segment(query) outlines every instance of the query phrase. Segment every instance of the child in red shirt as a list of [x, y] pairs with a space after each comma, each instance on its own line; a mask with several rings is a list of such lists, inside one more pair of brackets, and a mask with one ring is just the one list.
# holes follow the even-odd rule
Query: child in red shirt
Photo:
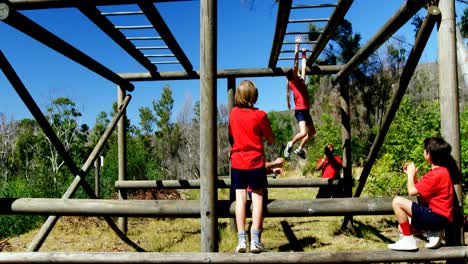
[[[428, 243], [424, 246], [427, 248], [437, 248], [443, 238], [444, 229], [447, 224], [453, 222], [454, 196], [453, 183], [458, 183], [460, 178], [460, 173], [456, 164], [451, 154], [451, 146], [443, 138], [437, 137], [432, 138], [428, 138], [424, 140], [424, 157], [427, 162], [431, 163], [432, 167], [430, 171], [423, 176], [419, 181], [416, 176], [417, 170], [413, 162], [406, 163], [403, 170], [407, 174], [408, 180], [407, 186], [409, 196], [418, 196], [419, 203], [413, 202], [405, 198], [397, 196], [392, 202], [392, 206], [399, 223], [399, 228], [403, 235], [401, 239], [395, 243], [387, 246], [394, 250], [417, 250], [416, 241], [412, 234], [411, 227], [420, 230], [428, 230]], [[411, 226], [409, 221], [411, 216]]]
[[[334, 149], [332, 144], [328, 144], [324, 149], [325, 155], [317, 161], [316, 165], [315, 170], [322, 170], [322, 178], [333, 179], [340, 178], [340, 170], [342, 167], [342, 161], [341, 157], [333, 155]], [[317, 194], [316, 198], [326, 198], [339, 197], [341, 193], [340, 187], [328, 186], [321, 186]]]
[[301, 141], [300, 144], [294, 153], [304, 159], [306, 158], [306, 153], [303, 148], [308, 141], [315, 135], [316, 131], [309, 111], [310, 111], [308, 91], [305, 84], [306, 64], [306, 49], [302, 48], [301, 72], [299, 77], [298, 74], [298, 59], [299, 47], [301, 40], [301, 35], [295, 37], [296, 39], [294, 61], [294, 67], [286, 73], [287, 80], [286, 91], [288, 109], [291, 109], [290, 100], [290, 92], [293, 92], [295, 107], [295, 116], [298, 122], [300, 131], [296, 134], [292, 140], [287, 143], [284, 153], [285, 158], [289, 158], [292, 151], [293, 146], [296, 142]]
[[271, 145], [274, 141], [271, 125], [265, 112], [254, 107], [258, 97], [258, 92], [256, 86], [252, 81], [244, 80], [240, 84], [235, 94], [235, 107], [231, 110], [229, 122], [229, 134], [231, 145], [231, 180], [232, 188], [236, 190], [236, 221], [238, 232], [238, 245], [235, 252], [243, 253], [247, 251], [247, 245], [245, 229], [246, 219], [247, 187], [249, 186], [252, 190], [252, 221], [250, 251], [253, 253], [258, 253], [266, 251], [260, 240], [263, 217], [263, 192], [267, 185], [263, 139], [265, 138]]

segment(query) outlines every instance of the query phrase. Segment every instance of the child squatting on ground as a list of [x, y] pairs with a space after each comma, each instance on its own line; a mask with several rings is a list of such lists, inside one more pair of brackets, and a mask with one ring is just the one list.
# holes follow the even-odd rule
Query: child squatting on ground
[[408, 193], [411, 196], [418, 196], [418, 203], [399, 196], [395, 197], [392, 202], [392, 206], [397, 219], [402, 236], [396, 243], [387, 245], [391, 250], [403, 250], [410, 251], [417, 250], [416, 240], [413, 236], [413, 231], [426, 231], [428, 241], [425, 245], [426, 248], [438, 248], [444, 235], [444, 229], [448, 223], [453, 222], [454, 199], [454, 194], [453, 183], [458, 183], [460, 178], [460, 173], [456, 164], [451, 154], [451, 146], [443, 138], [437, 137], [424, 139], [424, 157], [426, 161], [430, 163], [432, 168], [419, 181], [416, 175], [418, 170], [413, 162], [405, 164], [403, 170], [407, 175], [408, 179], [407, 183]]
[[294, 152], [295, 154], [304, 159], [306, 158], [306, 153], [303, 148], [308, 141], [314, 136], [316, 132], [310, 113], [310, 103], [307, 88], [305, 84], [306, 66], [306, 49], [302, 48], [301, 72], [299, 77], [298, 74], [298, 59], [299, 47], [301, 40], [300, 34], [296, 39], [293, 69], [288, 71], [286, 74], [287, 79], [286, 92], [288, 109], [291, 109], [290, 100], [290, 93], [292, 89], [294, 98], [295, 108], [295, 116], [298, 122], [300, 131], [296, 134], [292, 140], [288, 142], [284, 151], [284, 158], [289, 159], [293, 146], [296, 142], [301, 141], [299, 146]]
[[[340, 156], [334, 154], [334, 148], [332, 144], [327, 144], [324, 149], [324, 156], [318, 160], [315, 169], [317, 171], [321, 169], [322, 173], [321, 177], [327, 179], [340, 179], [340, 171], [342, 167], [342, 160]], [[340, 185], [338, 186], [329, 185], [325, 186], [320, 186], [319, 190], [315, 198], [336, 198], [342, 196], [342, 186]]]
[[258, 253], [266, 251], [260, 239], [261, 235], [263, 216], [263, 193], [267, 186], [267, 181], [263, 140], [264, 137], [270, 145], [274, 142], [274, 138], [271, 125], [265, 112], [254, 107], [258, 97], [258, 92], [256, 86], [252, 81], [245, 80], [240, 83], [235, 95], [234, 102], [235, 105], [231, 111], [229, 121], [229, 138], [232, 146], [231, 151], [231, 183], [236, 195], [236, 205], [235, 209], [237, 230], [238, 230], [238, 245], [235, 251], [241, 253], [247, 252], [247, 242], [245, 229], [246, 221], [247, 186], [252, 189], [252, 224], [251, 233], [250, 252], [254, 253]]

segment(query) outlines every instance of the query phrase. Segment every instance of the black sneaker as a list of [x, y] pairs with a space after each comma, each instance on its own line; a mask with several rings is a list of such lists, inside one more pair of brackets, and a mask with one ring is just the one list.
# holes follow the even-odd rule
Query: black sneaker
[[306, 154], [304, 150], [302, 149], [296, 149], [294, 152], [294, 153], [303, 159], [306, 159]]

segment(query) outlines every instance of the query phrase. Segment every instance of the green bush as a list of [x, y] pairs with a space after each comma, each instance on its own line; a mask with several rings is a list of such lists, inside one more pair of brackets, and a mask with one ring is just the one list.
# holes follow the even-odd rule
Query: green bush
[[[2, 215], [0, 218], [0, 239], [22, 234], [36, 227], [44, 220], [44, 216], [18, 215]], [[25, 181], [20, 179], [16, 179], [6, 182], [2, 182], [0, 185], [0, 197], [34, 197], [42, 194], [40, 193], [34, 193], [34, 191], [39, 189], [33, 188]]]

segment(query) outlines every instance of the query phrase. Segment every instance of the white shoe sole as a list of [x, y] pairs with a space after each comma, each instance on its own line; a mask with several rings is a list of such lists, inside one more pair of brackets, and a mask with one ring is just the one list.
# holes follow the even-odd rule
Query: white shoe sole
[[398, 248], [394, 247], [394, 244], [389, 244], [388, 247], [389, 249], [397, 251], [414, 251], [418, 250], [418, 247], [404, 248]]

